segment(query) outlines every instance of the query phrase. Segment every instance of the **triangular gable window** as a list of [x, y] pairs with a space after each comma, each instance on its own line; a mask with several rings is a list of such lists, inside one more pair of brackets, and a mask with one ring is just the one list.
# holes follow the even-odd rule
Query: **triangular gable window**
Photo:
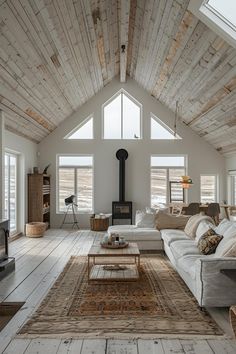
[[169, 128], [166, 124], [161, 121], [160, 119], [153, 115], [151, 115], [151, 139], [166, 140], [181, 139], [181, 137], [177, 134], [175, 134], [173, 130]]
[[66, 139], [93, 139], [93, 117], [91, 116], [85, 120], [71, 132], [64, 138]]
[[103, 139], [141, 139], [141, 119], [142, 105], [134, 98], [128, 94], [125, 90], [121, 89], [119, 92], [106, 102], [103, 105]]

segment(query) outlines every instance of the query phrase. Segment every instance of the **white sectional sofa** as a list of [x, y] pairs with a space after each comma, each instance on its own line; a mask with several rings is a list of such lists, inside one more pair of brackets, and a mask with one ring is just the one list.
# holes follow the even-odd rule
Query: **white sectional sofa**
[[[141, 250], [164, 250], [170, 261], [198, 301], [199, 306], [204, 307], [222, 307], [236, 305], [236, 257], [218, 257], [217, 254], [203, 255], [200, 253], [195, 240], [189, 238], [183, 230], [167, 229], [159, 231], [153, 228], [146, 229], [138, 228], [133, 225], [112, 226], [108, 229], [108, 233], [115, 232], [123, 236], [130, 242], [137, 242]], [[236, 228], [236, 222], [228, 222], [227, 228], [232, 226]], [[229, 274], [225, 274], [225, 270], [229, 270]], [[236, 232], [235, 234], [235, 243], [236, 241]]]
[[147, 228], [140, 228], [135, 225], [117, 225], [113, 226], [110, 226], [108, 230], [108, 234], [114, 233], [118, 233], [119, 235], [124, 237], [128, 242], [133, 242], [137, 243], [140, 250], [163, 250], [163, 242], [161, 236], [161, 232], [159, 231], [155, 228], [154, 227], [150, 228], [146, 227]]

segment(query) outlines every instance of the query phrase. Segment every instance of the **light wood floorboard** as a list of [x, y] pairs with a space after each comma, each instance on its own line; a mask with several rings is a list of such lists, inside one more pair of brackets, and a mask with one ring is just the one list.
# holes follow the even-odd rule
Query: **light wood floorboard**
[[[68, 338], [69, 339], [48, 339], [44, 338], [36, 339], [23, 339], [15, 338], [16, 333], [28, 319], [39, 305], [63, 269], [71, 255], [87, 255], [92, 244], [100, 241], [101, 233], [90, 233], [84, 231], [48, 230], [45, 236], [40, 239], [31, 239], [24, 237], [10, 243], [10, 255], [16, 257], [16, 268], [15, 272], [0, 282], [0, 301], [22, 301], [26, 303], [21, 309], [0, 333], [0, 353], [9, 354], [80, 354], [169, 354], [177, 353], [196, 354], [236, 354], [236, 340], [224, 339], [197, 340], [185, 339], [187, 340], [170, 339], [140, 340], [90, 339], [80, 340]], [[227, 334], [232, 335], [229, 323], [227, 309], [219, 309], [213, 308], [209, 310], [214, 318]]]

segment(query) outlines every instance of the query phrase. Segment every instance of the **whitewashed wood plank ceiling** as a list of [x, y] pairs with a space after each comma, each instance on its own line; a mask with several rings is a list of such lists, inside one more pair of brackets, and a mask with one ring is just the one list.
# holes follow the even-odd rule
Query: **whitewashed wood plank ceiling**
[[120, 74], [120, 79], [123, 83], [128, 75], [133, 78], [153, 96], [174, 111], [177, 99], [181, 108], [180, 115], [184, 122], [223, 154], [236, 150], [236, 51], [187, 10], [190, 0], [0, 0], [0, 107], [6, 114], [6, 124], [8, 129], [34, 141], [39, 142], [115, 77]]

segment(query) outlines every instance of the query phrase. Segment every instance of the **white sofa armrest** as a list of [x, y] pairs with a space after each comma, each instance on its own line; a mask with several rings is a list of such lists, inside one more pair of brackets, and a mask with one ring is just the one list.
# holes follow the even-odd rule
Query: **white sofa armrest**
[[211, 258], [203, 257], [196, 260], [196, 288], [197, 298], [200, 306], [229, 306], [236, 303], [236, 272], [227, 272], [227, 270], [236, 270], [236, 258], [232, 257]]

